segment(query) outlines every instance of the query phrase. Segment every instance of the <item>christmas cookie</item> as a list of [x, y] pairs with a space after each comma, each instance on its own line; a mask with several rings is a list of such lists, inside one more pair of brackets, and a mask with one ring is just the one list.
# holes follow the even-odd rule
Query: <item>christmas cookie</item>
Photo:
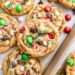
[[49, 2], [57, 2], [59, 0], [46, 0]]
[[0, 14], [0, 53], [3, 52], [7, 51], [7, 50], [16, 45], [16, 33], [15, 35], [17, 27], [17, 23], [15, 19], [14, 19], [10, 16], [6, 14]]
[[36, 20], [33, 20], [29, 22], [23, 27], [19, 30], [18, 35], [18, 45], [22, 52], [28, 53], [29, 54], [33, 57], [42, 57], [54, 51], [57, 45], [57, 41], [58, 41], [59, 34], [58, 30], [54, 27], [52, 23], [49, 22], [51, 21], [44, 20], [40, 20], [34, 19]]
[[71, 53], [68, 57], [66, 61], [66, 75], [75, 75], [75, 53]]
[[60, 3], [66, 7], [66, 8], [75, 9], [75, 0], [59, 0]]
[[40, 63], [36, 60], [32, 58], [27, 54], [19, 52], [19, 51], [18, 47], [17, 49], [14, 49], [5, 59], [3, 64], [4, 74], [7, 75], [42, 75], [41, 72], [41, 68]]
[[39, 5], [31, 10], [31, 11], [28, 15], [26, 20], [28, 21], [32, 19], [37, 19], [35, 18], [40, 19], [44, 19], [48, 20], [53, 23], [56, 28], [61, 32], [62, 32], [65, 26], [65, 21], [66, 23], [65, 18], [65, 16], [62, 11], [62, 10], [55, 6], [47, 4], [41, 4]]
[[34, 4], [34, 0], [0, 0], [0, 7], [4, 9], [4, 11], [5, 11], [9, 14], [17, 16], [20, 15], [26, 14], [27, 13], [33, 8]]
[[62, 69], [59, 69], [55, 75], [66, 75], [66, 73], [64, 69], [65, 68], [60, 68]]

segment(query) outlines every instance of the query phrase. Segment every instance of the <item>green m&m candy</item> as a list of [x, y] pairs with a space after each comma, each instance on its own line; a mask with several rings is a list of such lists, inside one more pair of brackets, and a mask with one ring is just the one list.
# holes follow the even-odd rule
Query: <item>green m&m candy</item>
[[27, 36], [26, 38], [26, 42], [29, 44], [32, 44], [34, 40], [35, 39], [31, 36]]
[[1, 19], [0, 22], [0, 26], [4, 26], [6, 24], [5, 20]]
[[75, 3], [75, 0], [72, 0], [72, 3]]
[[74, 62], [73, 58], [67, 58], [67, 65], [72, 66], [73, 66]]
[[22, 59], [26, 61], [27, 60], [28, 60], [30, 56], [28, 54], [22, 53], [21, 55]]
[[17, 4], [15, 8], [17, 12], [21, 12], [23, 9], [23, 7], [21, 5]]

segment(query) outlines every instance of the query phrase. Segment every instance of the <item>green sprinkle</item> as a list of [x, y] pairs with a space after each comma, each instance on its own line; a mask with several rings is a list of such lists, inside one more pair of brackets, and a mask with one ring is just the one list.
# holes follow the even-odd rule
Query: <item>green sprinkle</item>
[[52, 39], [51, 44], [56, 44], [54, 40], [53, 41]]
[[31, 45], [27, 43], [27, 47], [29, 48], [33, 48], [32, 47]]
[[44, 34], [40, 33], [38, 33], [36, 37], [34, 38], [36, 39]]

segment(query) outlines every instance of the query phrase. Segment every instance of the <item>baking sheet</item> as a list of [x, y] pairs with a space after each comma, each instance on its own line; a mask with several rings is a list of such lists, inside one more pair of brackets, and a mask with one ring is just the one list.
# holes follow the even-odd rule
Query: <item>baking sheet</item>
[[[72, 39], [74, 40], [72, 40], [70, 45], [64, 53], [56, 64], [56, 65], [50, 75], [55, 75], [59, 69], [66, 67], [65, 66], [66, 59], [70, 53], [75, 52], [75, 38]], [[64, 68], [64, 70], [65, 70], [65, 69]]]
[[[54, 51], [56, 52], [54, 52], [48, 56], [42, 59], [41, 60], [42, 67], [42, 71], [44, 71], [53, 57], [62, 43], [66, 37], [68, 35], [64, 33], [63, 32], [60, 36], [58, 46], [56, 50]], [[75, 16], [71, 10], [68, 10], [64, 8], [59, 4], [52, 3], [52, 4], [57, 6], [61, 8], [64, 12], [66, 14], [70, 14], [72, 17], [71, 21], [70, 21], [66, 24], [71, 27], [72, 27], [75, 21]], [[0, 65], [2, 65], [3, 61], [6, 56], [12, 49], [10, 51], [3, 54], [0, 54]], [[21, 16], [18, 18], [22, 20], [22, 23], [20, 23], [20, 26], [23, 26], [25, 22], [25, 20], [26, 14], [25, 16]], [[35, 6], [38, 4], [39, 0], [35, 0]], [[0, 71], [0, 75], [3, 75], [3, 71], [1, 69]], [[47, 0], [41, 0], [45, 2]]]

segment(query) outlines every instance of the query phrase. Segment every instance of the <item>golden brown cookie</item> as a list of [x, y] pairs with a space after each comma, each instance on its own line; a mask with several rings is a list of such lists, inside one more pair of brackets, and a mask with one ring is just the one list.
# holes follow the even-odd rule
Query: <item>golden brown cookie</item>
[[7, 51], [8, 50], [12, 47], [16, 45], [16, 31], [18, 23], [17, 23], [15, 19], [14, 19], [10, 16], [6, 14], [0, 14], [0, 53], [3, 52]]
[[66, 75], [75, 75], [75, 53], [71, 53], [68, 57], [66, 61]]
[[58, 32], [62, 32], [64, 28], [66, 23], [65, 18], [65, 16], [60, 8], [57, 7], [50, 4], [42, 4], [38, 5], [38, 6], [33, 8], [28, 15], [26, 19], [26, 21], [28, 21], [34, 19], [43, 19], [48, 20], [52, 23], [53, 23], [55, 27], [60, 31]]
[[55, 75], [66, 75], [65, 69], [64, 68], [60, 68], [62, 69], [59, 69]]
[[57, 2], [59, 0], [46, 0], [49, 2]]
[[0, 6], [3, 10], [4, 8], [4, 12], [5, 11], [9, 14], [17, 16], [22, 15], [27, 13], [33, 8], [34, 4], [34, 0], [0, 0]]
[[42, 75], [41, 72], [41, 67], [39, 62], [35, 59], [31, 58], [28, 54], [22, 53], [20, 52], [18, 48], [15, 49], [10, 53], [9, 54], [5, 59], [3, 64], [4, 74], [7, 75]]
[[67, 8], [74, 9], [75, 9], [75, 0], [59, 0], [60, 3]]
[[23, 27], [19, 30], [18, 34], [17, 38], [18, 36], [17, 41], [18, 39], [18, 45], [22, 52], [24, 52], [31, 55], [33, 57], [42, 57], [49, 54], [50, 53], [52, 53], [55, 49], [58, 43], [59, 33], [57, 29], [56, 29], [52, 23], [49, 22], [51, 21], [45, 20], [34, 19], [34, 20], [28, 22], [23, 26], [25, 27]]

